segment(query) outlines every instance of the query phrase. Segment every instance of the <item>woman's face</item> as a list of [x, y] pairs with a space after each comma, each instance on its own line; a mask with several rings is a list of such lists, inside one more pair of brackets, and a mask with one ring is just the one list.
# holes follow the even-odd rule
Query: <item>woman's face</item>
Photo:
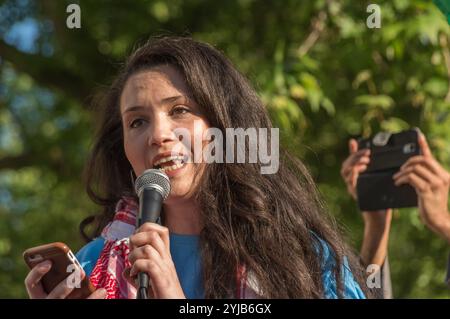
[[[207, 120], [200, 112], [199, 106], [193, 100], [182, 76], [173, 66], [162, 65], [134, 74], [127, 80], [120, 99], [120, 107], [124, 136], [124, 145], [125, 153], [136, 175], [141, 175], [146, 169], [157, 168], [164, 169], [171, 182], [171, 192], [166, 203], [177, 199], [188, 198], [192, 195], [190, 191], [194, 188], [193, 182], [196, 171], [192, 160], [186, 163], [188, 157], [193, 159], [193, 139], [198, 137], [202, 140], [203, 133], [208, 127]], [[175, 133], [175, 129], [187, 129], [190, 133], [191, 139], [190, 143], [179, 139]], [[178, 156], [171, 156], [175, 149]], [[196, 128], [194, 131], [194, 123], [196, 123]]]

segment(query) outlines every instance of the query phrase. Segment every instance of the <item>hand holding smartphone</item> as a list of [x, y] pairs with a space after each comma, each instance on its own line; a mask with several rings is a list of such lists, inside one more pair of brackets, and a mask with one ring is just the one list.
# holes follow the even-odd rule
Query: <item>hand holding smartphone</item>
[[102, 289], [96, 291], [89, 279], [85, 274], [81, 266], [67, 245], [59, 242], [56, 242], [31, 248], [26, 250], [23, 255], [26, 263], [31, 270], [26, 278], [25, 282], [28, 293], [31, 298], [61, 298], [74, 299], [97, 298], [104, 298], [107, 292]]

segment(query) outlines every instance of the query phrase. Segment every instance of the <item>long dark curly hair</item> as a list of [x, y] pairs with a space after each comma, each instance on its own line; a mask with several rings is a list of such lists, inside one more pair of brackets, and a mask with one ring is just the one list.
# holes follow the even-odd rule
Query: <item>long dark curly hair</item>
[[[328, 244], [335, 260], [334, 275], [339, 296], [343, 296], [342, 266], [346, 257], [354, 276], [368, 296], [369, 294], [363, 281], [363, 271], [356, 257], [344, 243], [334, 220], [327, 214], [311, 176], [301, 161], [281, 148], [279, 170], [274, 174], [261, 174], [261, 163], [219, 163], [207, 164], [204, 168], [195, 198], [199, 205], [203, 228], [200, 235], [204, 287], [206, 298], [220, 298], [233, 296], [236, 289], [236, 269], [243, 264], [257, 283], [261, 296], [265, 298], [320, 298], [325, 295], [322, 280], [322, 245], [314, 238], [319, 237]], [[99, 235], [102, 229], [113, 218], [116, 202], [125, 195], [135, 197], [130, 180], [131, 166], [124, 153], [122, 122], [119, 104], [121, 93], [128, 78], [135, 73], [164, 63], [175, 67], [184, 78], [193, 97], [212, 127], [218, 128], [224, 132], [226, 128], [271, 128], [272, 124], [266, 109], [250, 84], [221, 52], [207, 44], [185, 37], [158, 37], [151, 39], [132, 53], [99, 105], [99, 127], [85, 171], [87, 193], [93, 201], [102, 207], [102, 213], [85, 219], [80, 225], [81, 234], [88, 240]], [[90, 225], [90, 237], [86, 233], [86, 228]]]

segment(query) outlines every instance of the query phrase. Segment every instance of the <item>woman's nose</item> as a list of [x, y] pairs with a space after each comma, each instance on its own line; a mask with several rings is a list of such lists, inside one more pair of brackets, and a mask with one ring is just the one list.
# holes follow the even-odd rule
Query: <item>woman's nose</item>
[[153, 124], [150, 129], [148, 140], [149, 146], [156, 145], [160, 146], [165, 143], [173, 141], [174, 137], [174, 133], [169, 120], [163, 115], [158, 115], [154, 120]]

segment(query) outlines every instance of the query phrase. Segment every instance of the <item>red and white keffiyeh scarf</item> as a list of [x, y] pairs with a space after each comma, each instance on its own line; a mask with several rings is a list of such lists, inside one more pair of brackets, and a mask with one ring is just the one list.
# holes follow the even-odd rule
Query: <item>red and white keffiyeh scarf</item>
[[108, 224], [103, 230], [101, 235], [105, 240], [104, 246], [90, 277], [91, 282], [97, 289], [102, 288], [106, 289], [107, 293], [106, 299], [136, 299], [136, 289], [127, 280], [123, 274], [125, 269], [132, 266], [128, 259], [129, 249], [129, 238], [134, 232], [138, 207], [135, 201], [130, 198], [123, 198], [118, 203], [116, 207], [116, 212], [113, 221]]
[[[106, 299], [136, 299], [136, 289], [127, 280], [123, 274], [125, 269], [130, 268], [131, 264], [128, 259], [129, 250], [129, 237], [134, 233], [135, 229], [138, 206], [136, 202], [131, 198], [124, 197], [118, 203], [116, 207], [116, 212], [113, 221], [108, 224], [103, 230], [101, 235], [105, 240], [104, 246], [90, 276], [91, 283], [98, 289], [102, 288], [106, 289], [107, 293]], [[257, 298], [256, 290], [256, 285], [246, 273], [245, 267], [239, 267], [236, 276], [236, 285], [237, 289], [235, 298]]]

